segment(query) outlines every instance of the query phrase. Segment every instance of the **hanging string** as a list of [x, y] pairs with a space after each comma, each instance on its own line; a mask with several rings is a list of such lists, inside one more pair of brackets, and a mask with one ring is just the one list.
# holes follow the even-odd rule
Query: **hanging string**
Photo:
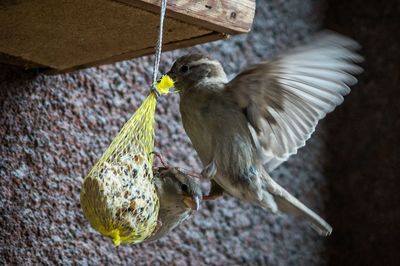
[[161, 55], [162, 45], [163, 31], [163, 27], [164, 19], [166, 11], [167, 0], [161, 0], [160, 22], [159, 27], [158, 39], [157, 41], [155, 55], [155, 59], [153, 67], [153, 73], [151, 89], [158, 97], [159, 93], [157, 89], [156, 90], [156, 85], [159, 68], [160, 61]]

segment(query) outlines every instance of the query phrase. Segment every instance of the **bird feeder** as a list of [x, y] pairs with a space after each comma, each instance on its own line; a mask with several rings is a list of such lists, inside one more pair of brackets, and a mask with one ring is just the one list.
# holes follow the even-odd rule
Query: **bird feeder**
[[[6, 0], [0, 2], [0, 62], [22, 66], [26, 68], [38, 68], [45, 69], [58, 73], [71, 71], [133, 58], [154, 53], [159, 23], [160, 0], [61, 0], [57, 1], [51, 0]], [[254, 16], [255, 6], [255, 0], [201, 0], [197, 1], [181, 0], [168, 0], [164, 32], [163, 51], [181, 48], [225, 38], [231, 35], [248, 32], [251, 27]]]

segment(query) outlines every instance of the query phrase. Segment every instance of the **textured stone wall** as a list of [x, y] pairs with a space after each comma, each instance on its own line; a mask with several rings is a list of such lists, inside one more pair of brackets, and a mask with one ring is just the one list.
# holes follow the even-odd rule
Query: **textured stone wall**
[[[400, 72], [392, 59], [400, 54], [394, 45], [395, 37], [389, 33], [395, 31], [396, 17], [384, 19], [385, 23], [379, 27], [373, 4], [366, 4], [361, 1], [339, 1], [328, 9], [328, 24], [366, 44], [365, 52], [368, 60], [366, 73], [361, 77], [362, 81], [336, 112], [326, 118], [306, 147], [271, 174], [283, 185], [334, 225], [334, 235], [328, 240], [320, 238], [303, 222], [285, 215], [272, 215], [256, 207], [229, 197], [204, 204], [201, 211], [165, 238], [155, 243], [115, 248], [110, 241], [91, 229], [84, 217], [79, 205], [79, 190], [84, 177], [119, 130], [145, 97], [151, 77], [152, 56], [57, 76], [43, 76], [0, 65], [0, 136], [0, 264], [118, 265], [323, 265], [332, 264], [367, 265], [368, 260], [380, 266], [378, 259], [367, 260], [378, 249], [379, 258], [392, 262], [395, 257], [385, 256], [384, 249], [378, 244], [394, 245], [399, 233], [395, 201], [399, 202], [395, 189], [399, 184], [394, 173], [398, 172], [399, 162], [394, 156], [391, 142], [399, 142], [387, 124], [396, 124], [399, 130], [398, 112], [395, 106]], [[251, 33], [230, 39], [163, 54], [162, 69], [166, 70], [177, 57], [191, 51], [207, 52], [222, 62], [228, 74], [232, 76], [249, 63], [268, 58], [294, 44], [319, 28], [325, 11], [323, 1], [303, 0], [272, 0], [257, 2], [256, 19]], [[156, 147], [172, 164], [196, 170], [200, 170], [200, 164], [181, 125], [177, 94], [160, 99], [157, 109]], [[384, 14], [400, 14], [395, 10], [387, 9]], [[383, 36], [379, 43], [375, 42], [378, 36]], [[377, 157], [384, 161], [381, 166]], [[366, 15], [362, 10], [370, 10]]]

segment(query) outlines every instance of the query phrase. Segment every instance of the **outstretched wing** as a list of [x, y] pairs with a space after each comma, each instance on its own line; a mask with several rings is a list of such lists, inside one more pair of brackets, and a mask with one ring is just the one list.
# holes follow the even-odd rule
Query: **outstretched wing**
[[238, 105], [242, 108], [246, 115], [256, 143], [262, 151], [264, 162], [267, 170], [271, 171], [302, 147], [313, 132], [319, 120], [323, 118], [337, 106], [343, 102], [343, 96], [350, 92], [349, 86], [354, 84], [358, 81], [353, 75], [362, 72], [362, 68], [355, 64], [364, 59], [355, 52], [360, 46], [353, 40], [331, 32], [325, 32], [317, 35], [306, 45], [299, 47], [272, 60], [255, 65], [244, 71], [227, 84], [226, 91]]

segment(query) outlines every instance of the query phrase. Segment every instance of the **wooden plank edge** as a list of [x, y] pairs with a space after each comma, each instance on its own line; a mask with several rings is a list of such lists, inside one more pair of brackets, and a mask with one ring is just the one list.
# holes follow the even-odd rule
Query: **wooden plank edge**
[[0, 52], [0, 63], [10, 65], [16, 66], [24, 69], [41, 68], [47, 68], [46, 66], [30, 61], [21, 57], [15, 56]]
[[[210, 18], [204, 15], [208, 10], [212, 6], [204, 5], [204, 9], [198, 13], [191, 13], [186, 10], [182, 8], [176, 3], [167, 3], [167, 9], [166, 16], [188, 23], [193, 25], [197, 25], [211, 30], [232, 35], [249, 32], [251, 28], [255, 14], [255, 1], [250, 0], [248, 6], [246, 6], [246, 10], [241, 10], [240, 12], [248, 13], [249, 17], [250, 17], [249, 21], [242, 21], [237, 19], [237, 13], [231, 10], [230, 16], [230, 20], [228, 21], [221, 18], [210, 21]], [[147, 0], [113, 0], [119, 2], [142, 9], [158, 14], [160, 13], [160, 4], [156, 5], [151, 3]], [[229, 0], [225, 0], [225, 1], [229, 2]]]
[[[149, 47], [144, 49], [135, 51], [128, 52], [103, 59], [85, 64], [83, 64], [70, 68], [60, 70], [52, 69], [46, 70], [41, 73], [48, 75], [53, 75], [62, 74], [96, 66], [113, 63], [125, 60], [127, 60], [143, 56], [148, 55], [154, 54], [154, 47]], [[208, 34], [199, 36], [194, 38], [168, 43], [163, 45], [163, 52], [169, 51], [177, 49], [191, 46], [199, 44], [218, 40], [230, 37], [229, 35], [217, 32], [213, 32]]]

